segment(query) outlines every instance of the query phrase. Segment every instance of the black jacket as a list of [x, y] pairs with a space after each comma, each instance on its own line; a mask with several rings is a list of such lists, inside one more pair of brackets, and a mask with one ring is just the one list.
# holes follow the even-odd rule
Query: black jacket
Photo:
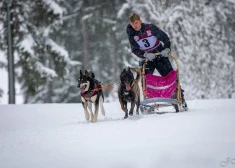
[[126, 30], [130, 44], [131, 49], [133, 53], [137, 56], [141, 58], [144, 58], [143, 55], [145, 52], [141, 50], [138, 44], [134, 39], [135, 34], [136, 35], [139, 35], [143, 33], [145, 29], [146, 25], [148, 25], [150, 26], [154, 36], [156, 36], [158, 40], [160, 40], [164, 45], [164, 47], [161, 43], [158, 47], [151, 51], [148, 52], [152, 53], [161, 52], [162, 50], [166, 48], [170, 48], [171, 43], [169, 38], [168, 35], [159, 28], [156, 26], [152, 24], [147, 24], [143, 23], [142, 22], [140, 31], [135, 31], [129, 23]]

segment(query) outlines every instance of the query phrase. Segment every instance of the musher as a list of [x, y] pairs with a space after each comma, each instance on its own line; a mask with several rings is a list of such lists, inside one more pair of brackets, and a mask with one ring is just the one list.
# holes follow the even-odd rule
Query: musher
[[[171, 51], [170, 47], [171, 43], [169, 38], [167, 34], [159, 28], [153, 24], [149, 24], [143, 23], [139, 15], [135, 13], [131, 13], [129, 17], [130, 22], [127, 26], [126, 30], [130, 44], [131, 49], [134, 54], [138, 57], [142, 59], [148, 59], [145, 72], [147, 74], [153, 74], [156, 67], [161, 76], [165, 76], [173, 69], [168, 57], [168, 55]], [[181, 89], [182, 103], [182, 107], [187, 110], [187, 104], [184, 98], [183, 89]], [[161, 54], [161, 55], [157, 57], [153, 54], [158, 52], [162, 53]]]

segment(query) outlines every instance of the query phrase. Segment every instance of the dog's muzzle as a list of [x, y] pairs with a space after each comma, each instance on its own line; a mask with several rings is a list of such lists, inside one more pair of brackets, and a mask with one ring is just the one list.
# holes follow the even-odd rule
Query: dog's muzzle
[[87, 91], [88, 91], [90, 84], [90, 82], [88, 80], [87, 83], [84, 83], [80, 84], [81, 93], [83, 93]]

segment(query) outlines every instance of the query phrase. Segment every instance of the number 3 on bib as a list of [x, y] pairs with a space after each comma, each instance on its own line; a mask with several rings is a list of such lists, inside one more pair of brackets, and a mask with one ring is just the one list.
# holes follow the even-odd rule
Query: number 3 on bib
[[150, 44], [147, 39], [144, 39], [141, 41], [145, 44], [144, 45], [146, 48], [150, 46]]

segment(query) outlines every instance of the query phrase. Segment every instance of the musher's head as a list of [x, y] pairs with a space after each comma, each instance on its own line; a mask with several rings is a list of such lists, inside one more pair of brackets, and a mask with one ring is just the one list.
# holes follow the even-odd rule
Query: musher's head
[[139, 31], [141, 28], [141, 24], [142, 22], [139, 15], [135, 13], [131, 13], [129, 17], [130, 23], [134, 30], [135, 29], [137, 31]]

